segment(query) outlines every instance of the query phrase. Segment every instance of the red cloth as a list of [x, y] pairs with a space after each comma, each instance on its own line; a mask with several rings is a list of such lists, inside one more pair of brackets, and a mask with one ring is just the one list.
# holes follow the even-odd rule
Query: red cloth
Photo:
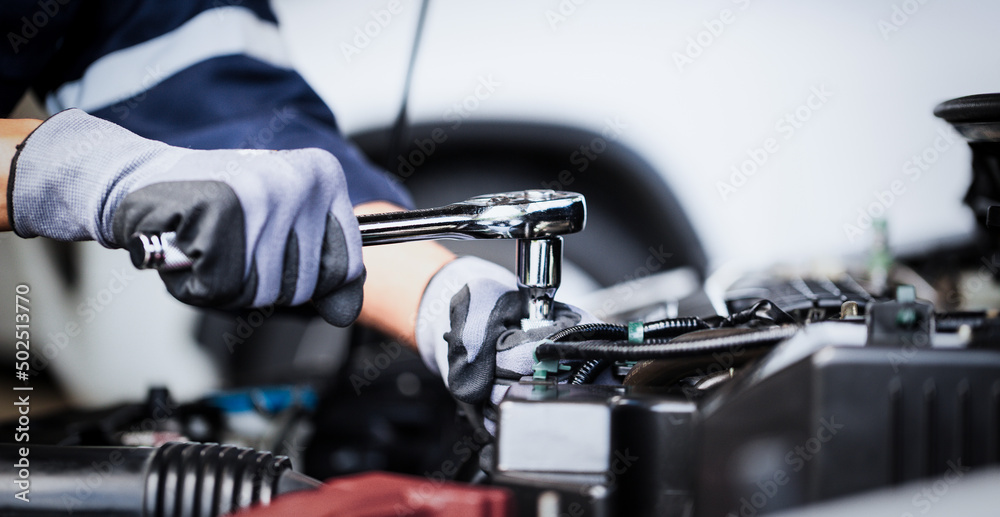
[[493, 487], [482, 487], [389, 473], [373, 472], [329, 480], [317, 490], [287, 494], [275, 500], [270, 506], [253, 508], [240, 513], [240, 517], [382, 517], [412, 516], [417, 517], [506, 517], [513, 516], [514, 506], [513, 496], [506, 490]]

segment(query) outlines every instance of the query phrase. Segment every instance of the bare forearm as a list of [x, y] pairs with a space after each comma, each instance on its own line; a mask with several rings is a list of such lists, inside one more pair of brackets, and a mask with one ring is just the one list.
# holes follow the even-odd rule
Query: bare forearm
[[[436, 242], [425, 241], [365, 247], [363, 251], [367, 277], [364, 288], [364, 302], [358, 322], [377, 329], [415, 349], [415, 328], [418, 308], [425, 287], [436, 272], [443, 266], [455, 258], [454, 254]], [[403, 210], [398, 206], [384, 202], [372, 202], [356, 206], [354, 211], [357, 215]]]
[[16, 148], [42, 121], [31, 119], [0, 119], [0, 231], [11, 231], [11, 223], [8, 219], [7, 197], [6, 193], [12, 160], [16, 152]]

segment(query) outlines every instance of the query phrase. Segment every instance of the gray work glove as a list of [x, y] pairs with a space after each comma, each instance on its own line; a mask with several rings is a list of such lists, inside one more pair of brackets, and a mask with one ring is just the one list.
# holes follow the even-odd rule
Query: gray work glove
[[551, 334], [573, 325], [597, 322], [595, 318], [580, 309], [558, 302], [553, 306], [554, 324], [525, 331], [521, 327], [521, 319], [526, 317], [514, 275], [496, 264], [474, 257], [462, 257], [444, 266], [430, 281], [422, 297], [417, 322], [416, 337], [421, 356], [430, 369], [439, 373], [456, 399], [471, 404], [478, 404], [492, 398], [495, 405], [506, 391], [504, 386], [494, 386], [496, 379], [518, 379], [533, 372], [535, 347]]
[[109, 248], [120, 248], [134, 232], [177, 232], [176, 245], [194, 260], [191, 270], [159, 273], [169, 292], [179, 300], [196, 306], [241, 307], [302, 304], [311, 299], [324, 319], [341, 327], [353, 322], [360, 310], [364, 277], [360, 236], [340, 164], [330, 153], [319, 149], [284, 151], [236, 150], [201, 151], [175, 147], [140, 137], [116, 125], [71, 108], [47, 119], [22, 143], [12, 165], [8, 188], [9, 219], [16, 233], [23, 237], [43, 236], [61, 240], [95, 240]]

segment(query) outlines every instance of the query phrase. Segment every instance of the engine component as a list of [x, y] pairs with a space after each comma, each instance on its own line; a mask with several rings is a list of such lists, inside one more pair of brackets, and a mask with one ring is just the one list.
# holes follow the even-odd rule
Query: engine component
[[854, 277], [846, 273], [834, 278], [822, 276], [781, 278], [768, 276], [762, 278], [756, 275], [747, 276], [729, 288], [725, 296], [725, 303], [730, 313], [737, 313], [764, 299], [772, 301], [777, 308], [791, 315], [799, 322], [824, 319], [833, 315], [839, 315], [842, 304], [849, 301], [855, 302], [862, 310], [874, 297], [866, 291]]
[[[749, 362], [762, 356], [770, 350], [769, 346], [753, 347], [737, 346], [728, 349], [711, 353], [669, 358], [638, 361], [628, 372], [622, 382], [624, 385], [670, 387], [675, 385], [687, 378], [697, 378], [726, 373], [726, 379], [730, 378], [729, 371], [743, 366]], [[710, 337], [715, 338], [737, 336], [755, 332], [757, 330], [745, 328], [723, 328], [706, 331], [693, 332], [670, 341], [677, 346], [687, 342], [703, 340]], [[689, 390], [692, 386], [686, 386]]]
[[[294, 471], [288, 458], [234, 446], [174, 442], [158, 448], [134, 447], [65, 447], [30, 445], [30, 485], [21, 488], [16, 482], [4, 482], [0, 488], [0, 513], [7, 516], [26, 515], [63, 515], [127, 517], [212, 517], [256, 505], [267, 505], [280, 494], [316, 488], [321, 483]], [[0, 462], [12, 466], [19, 457], [17, 445], [0, 445]], [[13, 496], [22, 489], [27, 489], [31, 501], [27, 504]]]
[[871, 304], [866, 315], [869, 329], [868, 346], [907, 347], [929, 347], [935, 326], [933, 307], [929, 303], [917, 301], [913, 286], [898, 286], [895, 300]]
[[700, 408], [699, 439], [702, 464], [698, 468], [696, 508], [699, 515], [752, 514], [765, 513], [940, 474], [951, 468], [967, 469], [1000, 462], [1000, 354], [992, 351], [948, 348], [865, 346], [865, 329], [856, 324], [835, 322], [814, 324], [705, 400]]
[[696, 442], [692, 422], [697, 405], [683, 396], [672, 396], [613, 386], [529, 385], [523, 383], [512, 388], [500, 406], [500, 418], [496, 449], [497, 464], [493, 476], [494, 483], [514, 490], [521, 509], [550, 508], [548, 515], [601, 516], [616, 515], [690, 515], [694, 494], [693, 475]]
[[934, 108], [934, 114], [948, 122], [967, 140], [972, 151], [972, 181], [964, 197], [964, 202], [973, 212], [981, 227], [986, 229], [983, 234], [995, 250], [1000, 249], [1000, 242], [996, 233], [1000, 203], [1000, 183], [997, 178], [1000, 171], [1000, 94], [994, 93], [967, 96], [943, 102]]
[[[494, 482], [515, 489], [523, 508], [533, 508], [544, 496], [555, 499], [559, 511], [572, 515], [758, 515], [962, 469], [1000, 463], [1000, 352], [965, 348], [959, 334], [938, 334], [929, 341], [934, 346], [918, 347], [887, 339], [868, 346], [869, 329], [880, 317], [863, 324], [861, 320], [841, 320], [765, 329], [724, 329], [701, 331], [662, 345], [604, 345], [607, 350], [682, 347], [701, 333], [734, 332], [733, 336], [711, 338], [709, 342], [781, 340], [764, 358], [737, 371], [719, 367], [679, 390], [654, 390], [641, 386], [580, 386], [524, 381], [512, 387], [500, 406]], [[701, 350], [702, 356], [723, 366], [735, 364], [734, 356], [758, 349], [714, 346]], [[872, 303], [873, 314], [884, 308], [899, 313], [899, 301]]]
[[680, 342], [652, 340], [642, 344], [634, 344], [627, 342], [585, 342], [570, 344], [555, 344], [543, 343], [536, 348], [535, 356], [540, 360], [553, 359], [593, 359], [598, 358], [624, 360], [635, 360], [655, 358], [671, 358], [701, 355], [727, 351], [734, 348], [769, 347], [782, 340], [792, 336], [797, 330], [797, 326], [790, 325], [764, 329], [723, 337], [714, 337]]
[[[753, 516], [789, 510], [815, 511], [815, 504], [891, 486], [903, 506], [883, 504], [876, 508], [883, 514], [930, 513], [978, 497], [971, 510], [994, 511], [996, 466], [1000, 461], [1000, 327], [994, 285], [988, 303], [964, 303], [958, 267], [976, 271], [977, 290], [998, 277], [997, 256], [977, 247], [937, 250], [938, 257], [891, 257], [884, 222], [873, 221], [876, 237], [875, 255], [867, 272], [823, 277], [771, 272], [726, 286], [712, 285], [686, 298], [635, 295], [634, 278], [615, 303], [601, 304], [616, 288], [601, 291], [592, 307], [614, 307], [620, 320], [673, 318], [651, 323], [580, 325], [552, 335], [535, 350], [543, 372], [566, 371], [563, 359], [578, 360], [570, 385], [542, 374], [513, 383], [497, 407], [461, 408], [467, 418], [455, 419], [455, 403], [413, 353], [363, 339], [310, 423], [320, 424], [301, 456], [314, 475], [387, 469], [425, 475], [421, 480], [374, 474], [337, 480], [317, 491], [263, 506], [280, 492], [314, 487], [317, 482], [289, 471], [287, 459], [233, 447], [173, 443], [157, 449], [31, 446], [32, 504], [13, 510], [94, 515], [211, 515], [257, 503], [259, 515], [281, 515], [334, 510], [320, 498], [330, 496], [360, 512], [420, 513], [506, 513], [511, 499], [501, 490], [450, 486], [452, 480], [492, 483], [512, 490], [520, 515], [608, 516], [613, 515]], [[516, 272], [531, 325], [545, 319], [560, 279], [562, 235], [582, 230], [587, 215], [580, 194], [536, 190], [480, 197], [434, 209], [359, 217], [364, 245], [424, 239], [516, 239]], [[145, 444], [174, 440], [230, 441], [216, 437], [256, 422], [233, 415], [272, 409], [267, 397], [219, 396], [193, 407], [175, 405], [158, 390], [144, 406], [121, 407], [82, 425], [78, 415], [33, 421], [32, 443]], [[966, 197], [994, 250], [1000, 249], [1000, 94], [953, 99], [934, 110], [968, 139], [973, 152], [973, 180]], [[188, 261], [167, 234], [135, 236], [131, 251], [137, 267], [180, 268]], [[918, 506], [914, 479], [934, 489], [971, 469], [989, 471], [971, 473], [932, 509]], [[495, 439], [482, 427], [480, 409], [497, 423]], [[155, 410], [166, 415], [149, 428], [134, 426]], [[839, 511], [870, 515], [876, 507], [870, 503]], [[0, 461], [11, 461], [12, 446], [2, 446]], [[649, 248], [662, 265], [669, 254]], [[615, 224], [606, 235], [622, 232], [627, 224]]]
[[578, 325], [561, 330], [549, 336], [548, 340], [555, 342], [590, 340], [627, 340], [640, 343], [645, 339], [672, 338], [696, 330], [706, 329], [710, 327], [699, 318], [675, 318], [645, 323], [635, 322], [628, 325], [624, 325], [605, 323], [595, 323]]

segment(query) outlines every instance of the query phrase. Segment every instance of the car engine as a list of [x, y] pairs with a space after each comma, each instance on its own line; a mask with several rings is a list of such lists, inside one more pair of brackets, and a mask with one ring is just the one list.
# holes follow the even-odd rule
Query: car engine
[[[165, 389], [152, 388], [144, 402], [98, 411], [70, 410], [32, 420], [31, 505], [18, 506], [14, 495], [25, 488], [16, 478], [1, 485], [3, 515], [95, 515], [196, 516], [220, 515], [317, 488], [320, 480], [380, 471], [417, 476], [426, 486], [495, 487], [504, 498], [465, 515], [594, 516], [841, 515], [850, 511], [899, 515], [988, 515], [997, 511], [1000, 455], [1000, 135], [1000, 94], [957, 99], [941, 104], [935, 113], [954, 125], [973, 147], [972, 182], [965, 200], [981, 225], [975, 241], [895, 256], [882, 223], [868, 255], [825, 264], [746, 271], [721, 270], [690, 287], [684, 272], [668, 271], [631, 282], [625, 302], [612, 299], [612, 287], [590, 297], [607, 323], [578, 325], [553, 334], [535, 349], [535, 373], [511, 384], [501, 402], [479, 409], [456, 403], [414, 353], [370, 331], [356, 328], [335, 373], [296, 384], [240, 385], [193, 403], [176, 404]], [[3, 464], [18, 465], [18, 446], [0, 445]], [[291, 322], [309, 316], [291, 312], [282, 316]], [[13, 420], [2, 427], [12, 435], [19, 423]]]

